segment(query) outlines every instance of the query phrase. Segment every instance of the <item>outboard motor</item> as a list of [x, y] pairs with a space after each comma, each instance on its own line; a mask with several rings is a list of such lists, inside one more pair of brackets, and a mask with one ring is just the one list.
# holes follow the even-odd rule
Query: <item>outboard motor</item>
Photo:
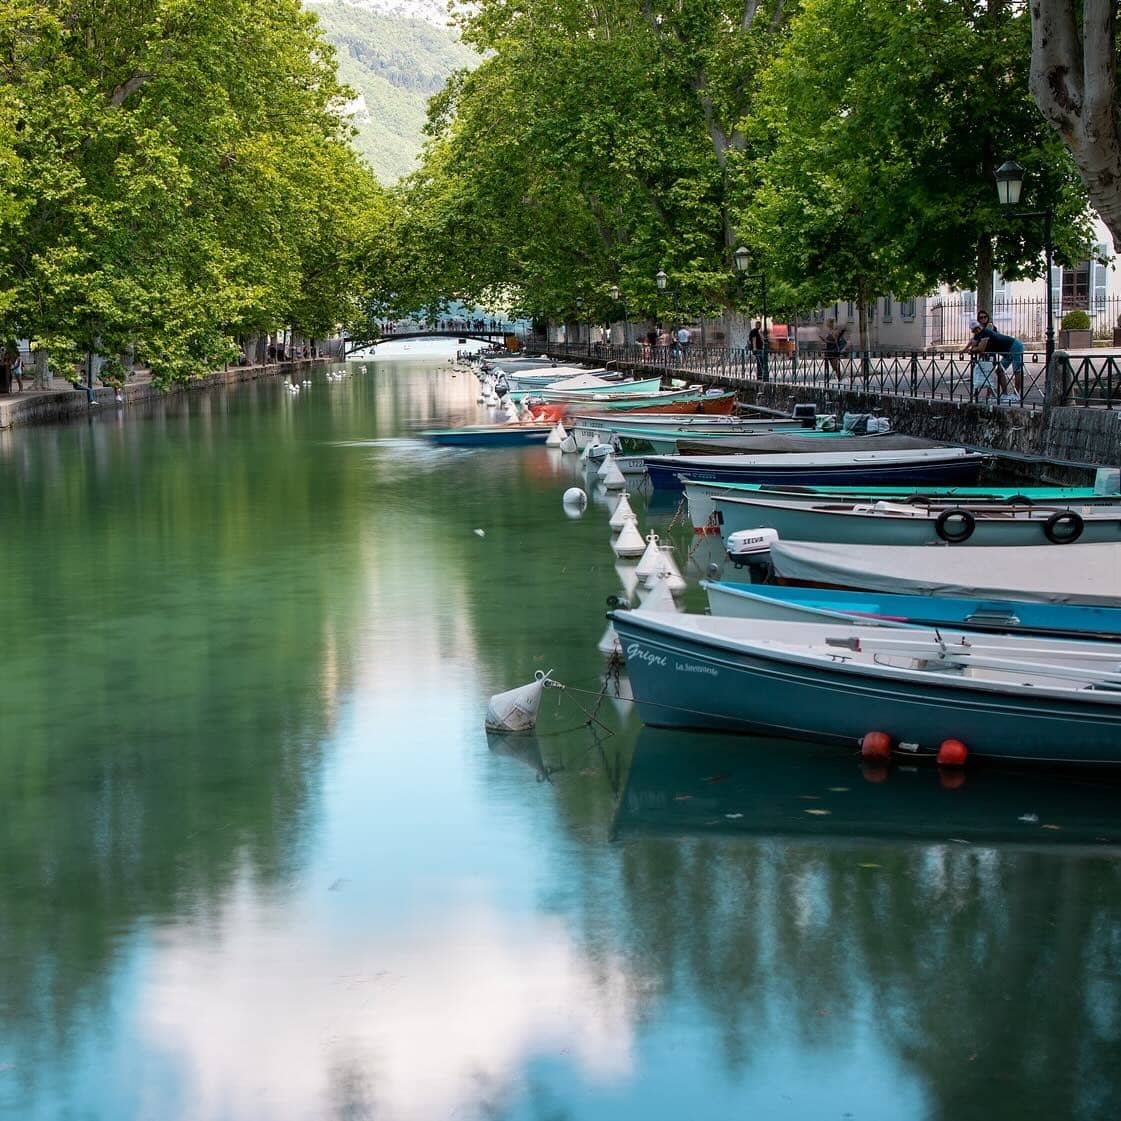
[[813, 429], [816, 424], [816, 403], [812, 402], [795, 404], [792, 411], [792, 418], [800, 421], [803, 428]]
[[748, 567], [751, 583], [764, 583], [771, 574], [771, 566], [769, 552], [771, 545], [780, 539], [776, 530], [769, 528], [738, 531], [726, 537], [725, 544], [728, 558], [737, 568]]

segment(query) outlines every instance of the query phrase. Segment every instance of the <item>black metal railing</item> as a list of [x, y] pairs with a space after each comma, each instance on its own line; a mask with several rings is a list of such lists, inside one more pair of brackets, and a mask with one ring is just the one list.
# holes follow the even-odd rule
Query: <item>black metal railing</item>
[[[713, 382], [769, 382], [809, 389], [846, 391], [934, 400], [1036, 408], [1048, 402], [1047, 372], [1042, 352], [1026, 352], [1021, 373], [1002, 367], [999, 358], [989, 365], [964, 352], [910, 353], [895, 351], [850, 352], [836, 357], [817, 350], [770, 351], [766, 356], [746, 349], [696, 344], [652, 348], [641, 344], [615, 345], [600, 343], [546, 343], [538, 339], [536, 348], [560, 358], [660, 372], [668, 378]], [[1068, 356], [1060, 352], [1055, 359], [1058, 374], [1050, 404], [1121, 408], [1121, 358], [1107, 355]]]

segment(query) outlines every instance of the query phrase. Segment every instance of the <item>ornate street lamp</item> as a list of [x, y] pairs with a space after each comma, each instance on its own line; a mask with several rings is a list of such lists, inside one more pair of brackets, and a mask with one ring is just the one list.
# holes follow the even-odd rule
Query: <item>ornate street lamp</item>
[[742, 285], [757, 280], [760, 284], [763, 327], [762, 334], [762, 346], [760, 366], [760, 380], [766, 381], [769, 377], [769, 364], [768, 343], [769, 339], [767, 301], [767, 276], [765, 272], [750, 274], [748, 270], [750, 263], [750, 251], [742, 245], [734, 251], [735, 267]]
[[[1053, 263], [1053, 209], [1049, 207], [1043, 210], [1034, 212], [1015, 211], [1013, 217], [1028, 220], [1040, 218], [1044, 220], [1044, 247], [1046, 263], [1046, 284], [1047, 318], [1045, 341], [1045, 353], [1048, 373], [1050, 371], [1055, 345], [1052, 275]], [[1014, 207], [1019, 206], [1024, 178], [1024, 169], [1016, 161], [1008, 160], [996, 170], [995, 175], [999, 200], [1003, 206]]]
[[628, 344], [629, 324], [627, 314], [627, 308], [626, 304], [622, 299], [623, 294], [618, 284], [613, 284], [609, 290], [609, 296], [613, 303], [620, 304], [622, 308], [622, 315], [624, 326], [623, 344], [625, 348]]

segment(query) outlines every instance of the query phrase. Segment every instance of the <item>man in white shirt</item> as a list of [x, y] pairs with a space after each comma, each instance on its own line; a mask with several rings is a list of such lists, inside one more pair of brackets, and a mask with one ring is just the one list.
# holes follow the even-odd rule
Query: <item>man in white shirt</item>
[[691, 332], [686, 326], [681, 326], [676, 333], [676, 340], [679, 346], [683, 348], [687, 346], [691, 340]]

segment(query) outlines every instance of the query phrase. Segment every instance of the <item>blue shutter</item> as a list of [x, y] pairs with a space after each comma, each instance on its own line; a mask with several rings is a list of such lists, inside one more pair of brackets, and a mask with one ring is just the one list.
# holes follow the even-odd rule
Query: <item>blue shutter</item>
[[1094, 246], [1091, 262], [1090, 293], [1091, 300], [1090, 305], [1091, 313], [1103, 313], [1106, 307], [1107, 291], [1107, 266], [1100, 261], [1107, 256], [1105, 245], [1099, 243]]

